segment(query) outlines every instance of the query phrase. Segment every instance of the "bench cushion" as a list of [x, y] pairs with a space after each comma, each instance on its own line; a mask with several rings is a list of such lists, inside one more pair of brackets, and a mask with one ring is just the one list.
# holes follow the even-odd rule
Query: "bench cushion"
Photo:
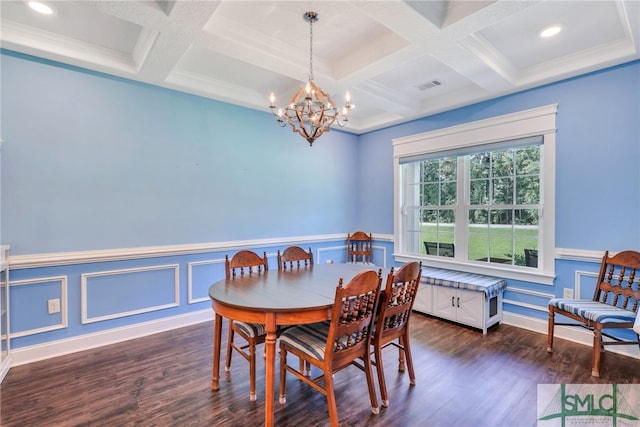
[[471, 273], [432, 268], [423, 268], [422, 277], [422, 282], [431, 285], [449, 287], [481, 292], [484, 292], [486, 299], [490, 299], [498, 295], [507, 288], [507, 281], [503, 279], [494, 277]]
[[585, 318], [598, 323], [618, 323], [633, 322], [636, 317], [636, 313], [632, 311], [623, 309], [607, 304], [590, 300], [582, 300], [570, 299], [554, 298], [549, 301], [549, 305]]

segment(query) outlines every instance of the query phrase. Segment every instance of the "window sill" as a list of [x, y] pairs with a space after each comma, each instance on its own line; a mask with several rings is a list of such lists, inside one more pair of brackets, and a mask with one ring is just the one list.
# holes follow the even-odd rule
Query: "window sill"
[[402, 254], [394, 254], [394, 261], [401, 262], [421, 261], [423, 266], [480, 274], [521, 281], [554, 286], [555, 273], [552, 271], [547, 271], [535, 270], [527, 268], [520, 268], [506, 264], [485, 264], [469, 262], [462, 262], [455, 260], [442, 257], [432, 257]]

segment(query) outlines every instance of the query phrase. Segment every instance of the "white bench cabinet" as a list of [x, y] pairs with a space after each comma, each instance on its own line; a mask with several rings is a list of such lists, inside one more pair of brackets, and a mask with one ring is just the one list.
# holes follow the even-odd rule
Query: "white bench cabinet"
[[484, 301], [484, 293], [475, 291], [468, 291], [454, 288], [434, 286], [433, 291], [433, 309], [432, 313], [434, 316], [450, 320], [459, 323], [478, 328], [483, 329], [483, 317], [482, 313]]
[[507, 284], [504, 279], [469, 273], [464, 273], [441, 269], [423, 268], [422, 279], [414, 305], [414, 310], [465, 325], [480, 329], [486, 334], [488, 328], [502, 320], [502, 296]]

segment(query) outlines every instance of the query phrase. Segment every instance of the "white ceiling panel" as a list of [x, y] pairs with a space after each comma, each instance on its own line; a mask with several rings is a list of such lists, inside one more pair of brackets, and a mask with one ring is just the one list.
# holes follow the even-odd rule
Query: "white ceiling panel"
[[[209, 0], [147, 1], [46, 1], [55, 12], [48, 16], [36, 14], [21, 0], [0, 1], [0, 41], [3, 48], [268, 112], [269, 94], [275, 92], [280, 103], [285, 103], [309, 76], [309, 24], [302, 19], [306, 11], [316, 11], [321, 19], [313, 25], [313, 70], [316, 83], [340, 103], [345, 90], [350, 90], [357, 108], [353, 109], [346, 129], [358, 134], [630, 61], [640, 59], [640, 3], [636, 0], [570, 1], [554, 0], [506, 1], [456, 0], [411, 1], [392, 0], [284, 1]], [[553, 39], [540, 39], [537, 34], [544, 26], [560, 23], [564, 29]]]

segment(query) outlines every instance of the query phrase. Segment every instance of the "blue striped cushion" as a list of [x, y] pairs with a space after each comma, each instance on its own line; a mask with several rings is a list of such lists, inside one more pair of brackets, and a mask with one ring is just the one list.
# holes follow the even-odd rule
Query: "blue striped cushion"
[[549, 305], [559, 308], [598, 323], [616, 323], [633, 322], [636, 317], [636, 313], [632, 311], [627, 310], [607, 304], [594, 301], [569, 299], [554, 298], [549, 301]]
[[507, 288], [507, 280], [478, 274], [432, 268], [423, 268], [422, 273], [422, 281], [427, 284], [439, 286], [459, 288], [473, 291], [484, 292], [486, 299], [490, 299], [498, 295]]
[[257, 337], [266, 334], [266, 329], [264, 324], [257, 324], [239, 321], [234, 321], [234, 324], [248, 336], [251, 337]]
[[314, 357], [320, 360], [324, 360], [324, 356], [326, 347], [328, 334], [330, 325], [329, 321], [297, 326], [288, 329], [281, 334], [279, 338], [281, 342], [284, 342], [290, 346]]

